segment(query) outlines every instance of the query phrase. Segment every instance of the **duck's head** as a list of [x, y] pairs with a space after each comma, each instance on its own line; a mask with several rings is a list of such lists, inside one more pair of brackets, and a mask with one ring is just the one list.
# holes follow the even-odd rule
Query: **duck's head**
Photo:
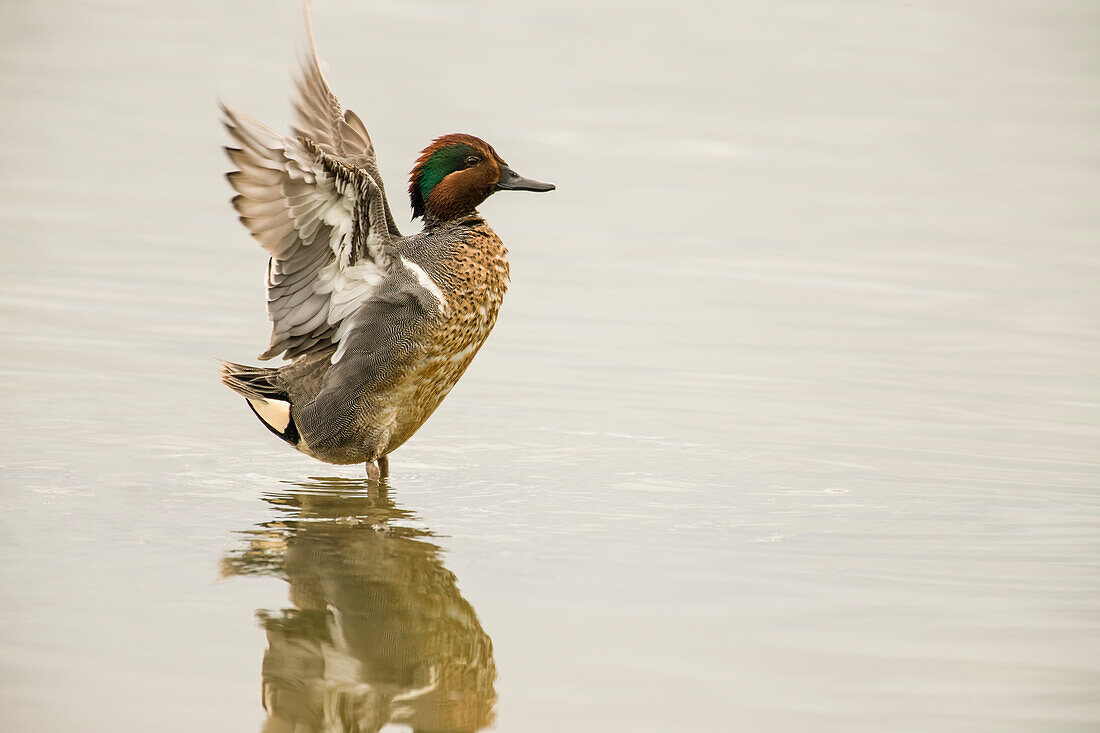
[[555, 185], [524, 178], [513, 172], [489, 144], [474, 136], [456, 133], [437, 138], [421, 153], [410, 176], [409, 192], [414, 216], [446, 221], [460, 217], [472, 211], [496, 190], [520, 190], [540, 192], [554, 190]]

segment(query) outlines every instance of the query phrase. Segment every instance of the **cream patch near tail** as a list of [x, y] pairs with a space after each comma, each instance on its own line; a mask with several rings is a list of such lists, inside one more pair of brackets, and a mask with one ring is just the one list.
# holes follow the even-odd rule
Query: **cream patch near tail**
[[260, 398], [246, 398], [255, 412], [267, 425], [280, 434], [285, 434], [291, 418], [289, 402], [281, 400]]

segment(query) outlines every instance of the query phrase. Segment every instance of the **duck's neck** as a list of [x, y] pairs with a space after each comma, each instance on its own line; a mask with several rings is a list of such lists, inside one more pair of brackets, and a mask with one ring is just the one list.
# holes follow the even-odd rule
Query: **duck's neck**
[[437, 216], [430, 210], [426, 211], [423, 216], [424, 225], [422, 229], [426, 232], [436, 230], [448, 226], [471, 225], [485, 221], [475, 208], [474, 209], [460, 215], [443, 218]]

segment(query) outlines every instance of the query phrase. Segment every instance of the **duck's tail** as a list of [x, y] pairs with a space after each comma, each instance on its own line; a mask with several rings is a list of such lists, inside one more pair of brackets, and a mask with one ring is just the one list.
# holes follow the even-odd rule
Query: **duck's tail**
[[265, 426], [272, 432], [293, 446], [297, 446], [300, 437], [291, 415], [289, 394], [276, 382], [275, 373], [279, 370], [272, 368], [256, 367], [221, 361], [221, 382], [245, 398], [253, 411]]

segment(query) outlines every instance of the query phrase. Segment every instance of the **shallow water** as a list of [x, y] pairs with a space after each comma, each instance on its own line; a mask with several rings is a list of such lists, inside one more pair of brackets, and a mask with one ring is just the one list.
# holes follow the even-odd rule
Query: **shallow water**
[[1090, 731], [1100, 726], [1100, 493], [1100, 341], [1098, 9], [1085, 2], [736, 3], [317, 2], [316, 30], [338, 94], [369, 123], [400, 220], [404, 171], [429, 138], [457, 129], [486, 137], [520, 173], [558, 184], [553, 195], [497, 195], [481, 209], [512, 250], [513, 285], [495, 333], [443, 407], [393, 459], [388, 491], [368, 491], [359, 467], [329, 467], [284, 449], [216, 379], [214, 356], [247, 362], [266, 345], [261, 254], [229, 211], [217, 97], [283, 127], [300, 19], [293, 1], [156, 3], [36, 0], [4, 3], [0, 35], [0, 330], [3, 334], [0, 511], [0, 728], [7, 730], [279, 730], [292, 717], [309, 729], [327, 715], [373, 729], [471, 730]]

